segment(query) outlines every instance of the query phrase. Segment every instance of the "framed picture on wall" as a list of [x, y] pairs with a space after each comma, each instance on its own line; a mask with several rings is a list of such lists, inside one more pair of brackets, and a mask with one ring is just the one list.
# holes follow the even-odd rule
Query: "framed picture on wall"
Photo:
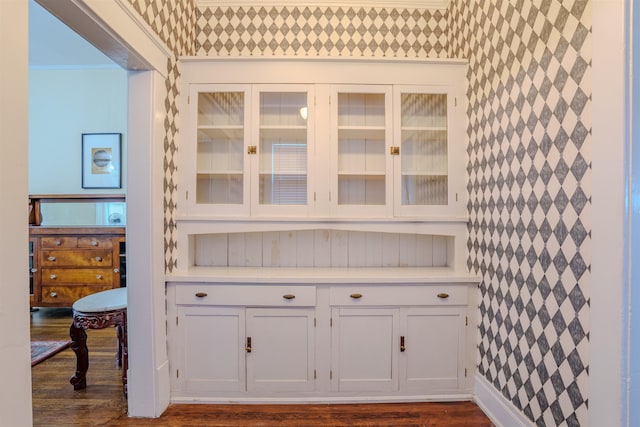
[[82, 188], [88, 189], [109, 188], [121, 188], [121, 133], [86, 133], [82, 135]]

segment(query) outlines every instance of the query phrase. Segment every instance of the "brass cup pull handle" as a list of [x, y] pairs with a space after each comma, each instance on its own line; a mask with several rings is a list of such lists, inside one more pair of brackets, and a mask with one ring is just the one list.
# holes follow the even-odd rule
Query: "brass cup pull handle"
[[450, 296], [449, 295], [448, 293], [441, 293], [437, 294], [437, 297], [441, 299], [446, 299]]
[[350, 296], [352, 299], [358, 299], [362, 298], [363, 295], [359, 293], [354, 293], [350, 294]]
[[401, 352], [405, 352], [406, 350], [405, 342], [405, 338], [406, 337], [402, 336], [400, 338], [400, 350]]
[[95, 260], [98, 262], [102, 262], [103, 258], [98, 256], [94, 258], [96, 259]]
[[246, 348], [245, 348], [247, 353], [251, 353], [252, 351], [252, 341], [251, 337], [247, 337]]
[[96, 274], [96, 279], [99, 280], [100, 280], [104, 277], [102, 275], [98, 274], [97, 276]]
[[56, 298], [58, 296], [56, 292], [50, 292], [50, 295], [52, 298]]
[[48, 259], [50, 261], [55, 261], [56, 259], [56, 257], [54, 256], [49, 256]]
[[207, 296], [208, 294], [204, 292], [199, 292], [195, 293], [195, 295], [197, 298], [203, 298]]
[[91, 246], [98, 246], [98, 242], [96, 241], [91, 241]]
[[54, 274], [51, 274], [50, 277], [50, 279], [54, 280], [58, 277]]
[[287, 300], [290, 300], [295, 299], [295, 295], [293, 294], [287, 294], [283, 295], [283, 298]]
[[60, 240], [56, 240], [55, 242], [54, 240], [54, 244], [57, 246], [60, 246], [61, 245], [61, 241]]

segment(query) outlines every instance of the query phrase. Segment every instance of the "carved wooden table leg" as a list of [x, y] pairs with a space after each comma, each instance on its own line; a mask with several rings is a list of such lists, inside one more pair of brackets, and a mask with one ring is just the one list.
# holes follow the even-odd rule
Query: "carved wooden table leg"
[[70, 330], [71, 345], [70, 346], [76, 355], [77, 362], [76, 365], [76, 373], [71, 377], [70, 382], [74, 387], [74, 390], [78, 390], [86, 388], [86, 375], [88, 368], [89, 361], [88, 356], [88, 350], [86, 343], [87, 336], [83, 327], [77, 327], [74, 320], [71, 325]]
[[86, 329], [101, 329], [112, 326], [116, 328], [118, 341], [116, 356], [116, 366], [122, 366], [122, 378], [125, 398], [127, 394], [127, 378], [128, 360], [127, 337], [127, 322], [126, 318], [127, 298], [127, 288], [118, 288], [95, 293], [79, 299], [72, 306], [73, 317], [72, 324], [70, 328], [71, 346], [77, 357], [76, 373], [69, 379], [75, 390], [87, 388], [86, 376], [89, 365], [89, 356], [86, 341]]
[[116, 326], [118, 337], [118, 350], [116, 356], [116, 363], [122, 366], [123, 372], [122, 372], [124, 391], [125, 397], [127, 394], [127, 377], [128, 357], [126, 323], [126, 308], [116, 310], [100, 312], [82, 312], [73, 310], [73, 317], [72, 324], [70, 328], [71, 346], [75, 353], [77, 358], [77, 362], [76, 373], [71, 377], [70, 382], [74, 387], [75, 391], [86, 388], [86, 375], [89, 365], [88, 349], [86, 343], [87, 336], [86, 329], [102, 329], [111, 326]]

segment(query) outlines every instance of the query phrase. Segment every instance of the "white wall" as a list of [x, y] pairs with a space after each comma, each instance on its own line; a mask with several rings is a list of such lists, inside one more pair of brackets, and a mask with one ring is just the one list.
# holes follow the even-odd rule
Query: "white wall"
[[122, 148], [123, 158], [122, 171], [126, 171], [126, 156], [127, 102], [127, 72], [114, 64], [113, 68], [99, 69], [30, 69], [29, 74], [29, 194], [63, 194], [92, 193], [122, 193], [126, 187], [126, 178], [123, 173], [123, 190], [111, 189], [107, 190], [81, 189], [81, 133], [123, 133]]
[[2, 292], [0, 299], [0, 376], [2, 384], [0, 388], [0, 411], [3, 426], [30, 426], [32, 422], [31, 401], [31, 371], [29, 359], [29, 318], [27, 228], [27, 147], [28, 143], [27, 124], [27, 52], [28, 3], [23, 0], [0, 0], [0, 56], [3, 62], [0, 68], [0, 153], [0, 193], [2, 197], [2, 208], [0, 212], [0, 234], [2, 241], [0, 248], [0, 288]]

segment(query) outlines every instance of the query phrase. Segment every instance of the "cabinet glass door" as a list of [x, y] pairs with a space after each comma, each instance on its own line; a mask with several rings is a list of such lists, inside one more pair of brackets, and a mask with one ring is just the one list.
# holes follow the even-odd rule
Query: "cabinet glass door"
[[448, 205], [449, 180], [448, 171], [448, 96], [444, 93], [400, 93], [400, 141], [401, 179], [400, 198], [402, 206], [425, 206]]
[[258, 163], [257, 190], [257, 210], [265, 213], [265, 206], [290, 206], [284, 213], [292, 214], [291, 206], [298, 206], [306, 209], [308, 202], [309, 176], [308, 163], [311, 113], [309, 105], [309, 94], [306, 88], [299, 90], [292, 88], [283, 91], [258, 88], [257, 92], [258, 102], [258, 147], [248, 147], [250, 152], [255, 152], [257, 148]]
[[337, 100], [337, 105], [333, 110], [334, 121], [337, 125], [334, 131], [337, 144], [336, 172], [337, 184], [337, 210], [346, 214], [350, 213], [367, 216], [387, 214], [388, 201], [391, 191], [391, 166], [388, 148], [391, 136], [389, 122], [391, 109], [389, 87], [380, 87], [359, 86], [355, 87], [339, 87], [332, 96]]
[[198, 92], [197, 129], [197, 142], [196, 165], [197, 169], [196, 186], [196, 204], [215, 205], [243, 205], [245, 200], [245, 164], [245, 93], [241, 91], [222, 91], [218, 92]]

